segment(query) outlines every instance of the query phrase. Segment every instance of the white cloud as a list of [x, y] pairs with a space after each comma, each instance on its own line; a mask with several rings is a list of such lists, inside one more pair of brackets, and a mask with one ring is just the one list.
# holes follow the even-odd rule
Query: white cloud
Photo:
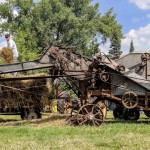
[[144, 50], [146, 51], [150, 51], [150, 24], [147, 25], [147, 26], [139, 28], [138, 30], [133, 29], [128, 32], [125, 36], [125, 39], [122, 40], [122, 50], [124, 54], [128, 53], [129, 51], [129, 50], [131, 39], [133, 40], [133, 44], [134, 44], [135, 51], [140, 51]]
[[139, 8], [145, 10], [150, 9], [150, 0], [129, 0], [129, 2], [133, 3]]
[[[134, 44], [135, 51], [149, 51], [150, 53], [150, 24], [147, 25], [147, 26], [139, 28], [140, 29], [134, 30], [136, 29], [131, 29], [125, 36], [124, 34], [125, 38], [123, 40], [122, 38], [121, 47], [121, 51], [123, 51], [123, 55], [129, 53], [129, 51], [131, 40], [133, 40], [133, 44]], [[101, 51], [105, 53], [106, 54], [108, 54], [108, 52], [110, 48], [110, 43], [109, 41], [104, 45], [100, 45], [100, 47]]]
[[18, 13], [16, 10], [13, 10], [13, 15], [15, 18], [18, 17], [19, 14]]
[[0, 0], [0, 3], [3, 3], [7, 0]]
[[108, 54], [108, 52], [110, 48], [110, 41], [107, 41], [107, 43], [103, 45], [100, 45], [99, 47], [101, 51], [101, 52], [105, 52], [103, 53]]

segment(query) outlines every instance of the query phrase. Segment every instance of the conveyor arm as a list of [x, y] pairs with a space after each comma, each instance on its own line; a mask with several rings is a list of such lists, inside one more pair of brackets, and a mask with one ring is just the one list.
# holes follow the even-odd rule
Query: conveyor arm
[[17, 63], [10, 64], [0, 65], [0, 74], [2, 74], [16, 72], [31, 70], [34, 70], [44, 68], [54, 67], [54, 64], [46, 63], [41, 63], [37, 60], [33, 61], [29, 61], [25, 62]]

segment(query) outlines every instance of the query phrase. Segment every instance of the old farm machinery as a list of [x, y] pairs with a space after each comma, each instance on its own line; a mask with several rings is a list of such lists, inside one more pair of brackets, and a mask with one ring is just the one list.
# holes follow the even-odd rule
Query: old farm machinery
[[143, 110], [149, 114], [150, 110], [150, 101], [149, 97], [150, 87], [150, 82], [137, 74], [133, 72], [130, 72], [130, 70], [108, 58], [105, 54], [98, 52], [100, 53], [95, 54], [92, 58], [88, 58], [72, 51], [71, 47], [64, 47], [52, 46], [47, 49], [43, 55], [39, 60], [26, 62], [3, 65], [0, 65], [0, 73], [3, 74], [12, 72], [37, 69], [42, 68], [50, 68], [50, 75], [42, 77], [28, 77], [30, 78], [22, 77], [6, 78], [0, 79], [0, 82], [10, 80], [17, 80], [44, 78], [52, 78], [55, 84], [57, 79], [65, 81], [74, 92], [75, 92], [80, 101], [72, 105], [71, 122], [76, 123], [80, 125], [94, 125], [98, 126], [104, 121], [105, 117], [103, 109], [106, 108], [105, 104], [105, 100], [116, 103], [118, 107], [115, 110], [115, 115], [120, 116], [120, 111], [123, 115], [124, 119], [135, 120], [139, 119], [139, 110]]

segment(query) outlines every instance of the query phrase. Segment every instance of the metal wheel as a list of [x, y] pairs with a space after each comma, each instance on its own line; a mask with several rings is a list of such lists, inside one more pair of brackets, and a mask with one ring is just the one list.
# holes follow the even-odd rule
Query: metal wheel
[[150, 111], [144, 111], [144, 114], [148, 117], [150, 118]]
[[103, 118], [103, 113], [101, 109], [98, 105], [90, 104], [85, 104], [87, 105], [83, 105], [79, 110], [77, 114], [77, 121], [79, 125], [91, 125], [100, 126], [102, 124], [103, 120], [104, 116]]
[[135, 108], [137, 106], [138, 102], [138, 98], [137, 94], [131, 91], [127, 91], [129, 92], [125, 92], [123, 95], [122, 99], [122, 103], [126, 108], [131, 109]]

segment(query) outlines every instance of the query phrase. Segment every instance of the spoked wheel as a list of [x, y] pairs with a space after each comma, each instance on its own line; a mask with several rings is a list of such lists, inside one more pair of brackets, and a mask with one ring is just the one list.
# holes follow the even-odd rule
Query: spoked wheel
[[114, 108], [113, 113], [114, 118], [118, 119], [116, 118], [121, 119], [123, 118], [123, 113], [124, 107], [120, 105], [118, 105]]
[[76, 100], [72, 100], [71, 103], [72, 101], [71, 108], [70, 115], [68, 119], [67, 124], [72, 125], [78, 125], [77, 118], [77, 114], [79, 110], [80, 106], [78, 101]]
[[139, 110], [135, 109], [129, 109], [125, 108], [123, 112], [123, 117], [125, 120], [129, 120], [134, 121], [138, 120], [140, 116]]
[[101, 109], [98, 105], [91, 104], [87, 104], [83, 106], [82, 106], [79, 110], [77, 114], [77, 121], [79, 125], [89, 125], [100, 126], [102, 124], [103, 120], [104, 116], [103, 118], [103, 113]]
[[138, 98], [137, 94], [131, 91], [127, 91], [129, 92], [125, 92], [122, 97], [122, 103], [126, 108], [131, 109], [135, 108], [138, 104]]
[[144, 111], [144, 114], [148, 117], [150, 118], [150, 111]]

